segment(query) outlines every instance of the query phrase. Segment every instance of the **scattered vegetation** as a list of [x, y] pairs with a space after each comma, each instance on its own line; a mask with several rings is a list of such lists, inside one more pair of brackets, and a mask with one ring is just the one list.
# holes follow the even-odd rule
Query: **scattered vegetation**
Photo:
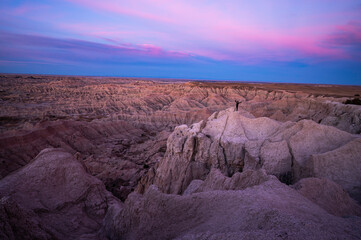
[[14, 125], [18, 124], [22, 122], [24, 122], [25, 119], [14, 116], [0, 116], [0, 126], [7, 125]]
[[344, 104], [350, 104], [357, 105], [361, 105], [361, 99], [358, 97], [353, 98], [355, 99], [349, 99], [344, 102]]

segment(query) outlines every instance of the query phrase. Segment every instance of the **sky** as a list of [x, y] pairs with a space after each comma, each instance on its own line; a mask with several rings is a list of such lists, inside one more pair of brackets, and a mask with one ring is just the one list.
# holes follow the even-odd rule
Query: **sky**
[[361, 0], [248, 0], [136, 0], [130, 1], [112, 0], [0, 0], [0, 73], [19, 73], [75, 75], [170, 78], [273, 82], [341, 84], [361, 85]]

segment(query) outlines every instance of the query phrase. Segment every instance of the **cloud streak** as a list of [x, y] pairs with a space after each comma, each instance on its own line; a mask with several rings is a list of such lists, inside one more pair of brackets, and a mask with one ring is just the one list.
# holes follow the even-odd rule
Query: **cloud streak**
[[[314, 31], [313, 28], [298, 25], [293, 28], [282, 29], [276, 25], [266, 27], [248, 16], [246, 9], [236, 14], [224, 10], [230, 9], [217, 3], [207, 4], [203, 1], [195, 2], [191, 4], [185, 1], [176, 0], [171, 2], [162, 0], [143, 0], [137, 1], [136, 5], [132, 2], [107, 1], [83, 0], [68, 0], [84, 7], [99, 11], [103, 10], [111, 13], [129, 16], [142, 20], [149, 20], [165, 24], [158, 27], [158, 40], [167, 47], [219, 60], [233, 61], [245, 63], [251, 58], [259, 62], [272, 60], [283, 61], [292, 61], [296, 59], [307, 59], [312, 61], [348, 59], [352, 56], [346, 51], [322, 44], [325, 40], [325, 36]], [[177, 38], [170, 41], [162, 40], [163, 35], [173, 35]], [[318, 26], [329, 31], [338, 27], [337, 25]], [[143, 28], [137, 31], [138, 36], [142, 36]], [[244, 18], [239, 18], [239, 14], [246, 14]], [[161, 37], [159, 33], [164, 33]]]
[[361, 21], [354, 21], [348, 23], [344, 25], [336, 26], [335, 30], [333, 33], [326, 37], [325, 42], [327, 44], [337, 47], [351, 47], [360, 48], [361, 46]]
[[[157, 46], [146, 44], [141, 45], [123, 44], [114, 45], [110, 44], [105, 44], [88, 41], [72, 39], [66, 39], [52, 38], [43, 36], [33, 35], [16, 34], [8, 32], [0, 32], [0, 59], [3, 61], [17, 61], [21, 59], [32, 60], [43, 60], [52, 62], [56, 62], [60, 61], [72, 63], [77, 62], [91, 62], [95, 63], [99, 61], [103, 63], [110, 63], [114, 64], [143, 62], [154, 63], [183, 61], [191, 56], [185, 53], [174, 51], [167, 51]], [[11, 46], [6, 44], [12, 42]]]

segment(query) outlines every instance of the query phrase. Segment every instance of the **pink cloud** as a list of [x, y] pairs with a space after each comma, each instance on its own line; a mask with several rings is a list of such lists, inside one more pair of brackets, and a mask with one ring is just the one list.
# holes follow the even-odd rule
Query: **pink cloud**
[[[195, 48], [190, 51], [199, 55], [205, 55], [213, 58], [217, 60], [227, 60], [242, 61], [245, 55], [253, 55], [253, 58], [259, 55], [260, 60], [268, 59], [269, 60], [279, 60], [283, 61], [288, 60], [292, 60], [292, 58], [302, 58], [313, 57], [326, 58], [343, 59], [347, 57], [343, 50], [339, 49], [325, 47], [320, 44], [324, 36], [316, 36], [299, 34], [296, 30], [294, 33], [286, 33], [274, 30], [265, 31], [254, 27], [236, 25], [222, 24], [218, 23], [218, 26], [211, 29], [203, 29], [200, 33], [203, 41], [210, 40], [217, 46], [218, 51]], [[292, 51], [293, 55], [290, 55], [290, 51]], [[234, 52], [231, 54], [227, 54], [230, 52]]]
[[334, 32], [329, 35], [325, 40], [328, 43], [332, 45], [339, 46], [349, 46], [356, 45], [361, 46], [361, 21], [352, 21], [347, 24], [343, 25], [336, 26]]
[[[153, 44], [157, 43], [164, 48], [177, 50], [181, 52], [208, 57], [219, 60], [244, 61], [246, 54], [251, 56], [246, 58], [256, 59], [258, 55], [260, 60], [276, 60], [283, 61], [308, 58], [327, 59], [345, 59], [349, 57], [347, 52], [342, 49], [328, 46], [322, 43], [331, 30], [335, 28], [335, 25], [325, 25], [303, 26], [286, 29], [281, 29], [276, 26], [268, 27], [252, 20], [247, 12], [241, 12], [235, 16], [220, 8], [224, 6], [217, 2], [212, 4], [199, 1], [190, 3], [185, 1], [147, 0], [120, 2], [112, 0], [108, 1], [82, 0], [68, 0], [70, 1], [94, 9], [125, 15], [144, 20], [149, 20], [167, 25], [161, 29], [155, 22], [151, 24], [160, 30], [153, 33], [147, 33], [142, 29], [121, 32], [115, 31], [91, 31], [99, 37], [106, 36], [110, 39], [116, 39], [117, 34], [127, 36], [133, 35], [139, 39], [152, 35], [154, 40]], [[142, 44], [150, 42], [138, 42], [135, 44]], [[157, 49], [151, 49], [156, 53]], [[244, 13], [245, 17], [239, 16]]]

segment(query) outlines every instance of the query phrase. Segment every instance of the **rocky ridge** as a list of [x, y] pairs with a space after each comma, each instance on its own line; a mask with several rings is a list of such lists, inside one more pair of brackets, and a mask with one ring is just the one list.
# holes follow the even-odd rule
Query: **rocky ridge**
[[361, 142], [360, 136], [351, 134], [332, 127], [319, 124], [309, 120], [304, 120], [297, 122], [279, 122], [265, 117], [257, 118], [244, 111], [235, 111], [232, 108], [215, 113], [206, 120], [189, 126], [183, 125], [176, 127], [173, 133], [168, 137], [167, 150], [164, 157], [155, 171], [153, 178], [146, 177], [149, 182], [142, 181], [143, 187], [137, 188], [141, 192], [153, 182], [163, 193], [182, 194], [191, 182], [196, 179], [205, 180], [213, 169], [217, 169], [225, 176], [234, 177], [249, 170], [256, 171], [261, 169], [268, 175], [273, 175], [286, 184], [292, 184], [304, 178], [311, 177], [326, 178], [335, 182], [344, 188], [357, 200], [361, 200], [360, 156]]
[[341, 104], [347, 99], [360, 92], [360, 88], [356, 86], [303, 85], [235, 83], [190, 82], [170, 81], [118, 78], [104, 78], [51, 76], [1, 75], [0, 80], [0, 100], [1, 104], [0, 119], [0, 131], [4, 132], [10, 129], [29, 128], [33, 124], [43, 120], [70, 119], [75, 120], [112, 119], [118, 119], [147, 124], [157, 124], [157, 127], [165, 126], [174, 127], [181, 124], [191, 124], [206, 118], [212, 113], [234, 105], [234, 99], [242, 100], [241, 107], [255, 116], [269, 117], [279, 121], [298, 121], [302, 119], [309, 119], [326, 125], [330, 125], [352, 133], [361, 133], [360, 123], [361, 113], [359, 106]]

